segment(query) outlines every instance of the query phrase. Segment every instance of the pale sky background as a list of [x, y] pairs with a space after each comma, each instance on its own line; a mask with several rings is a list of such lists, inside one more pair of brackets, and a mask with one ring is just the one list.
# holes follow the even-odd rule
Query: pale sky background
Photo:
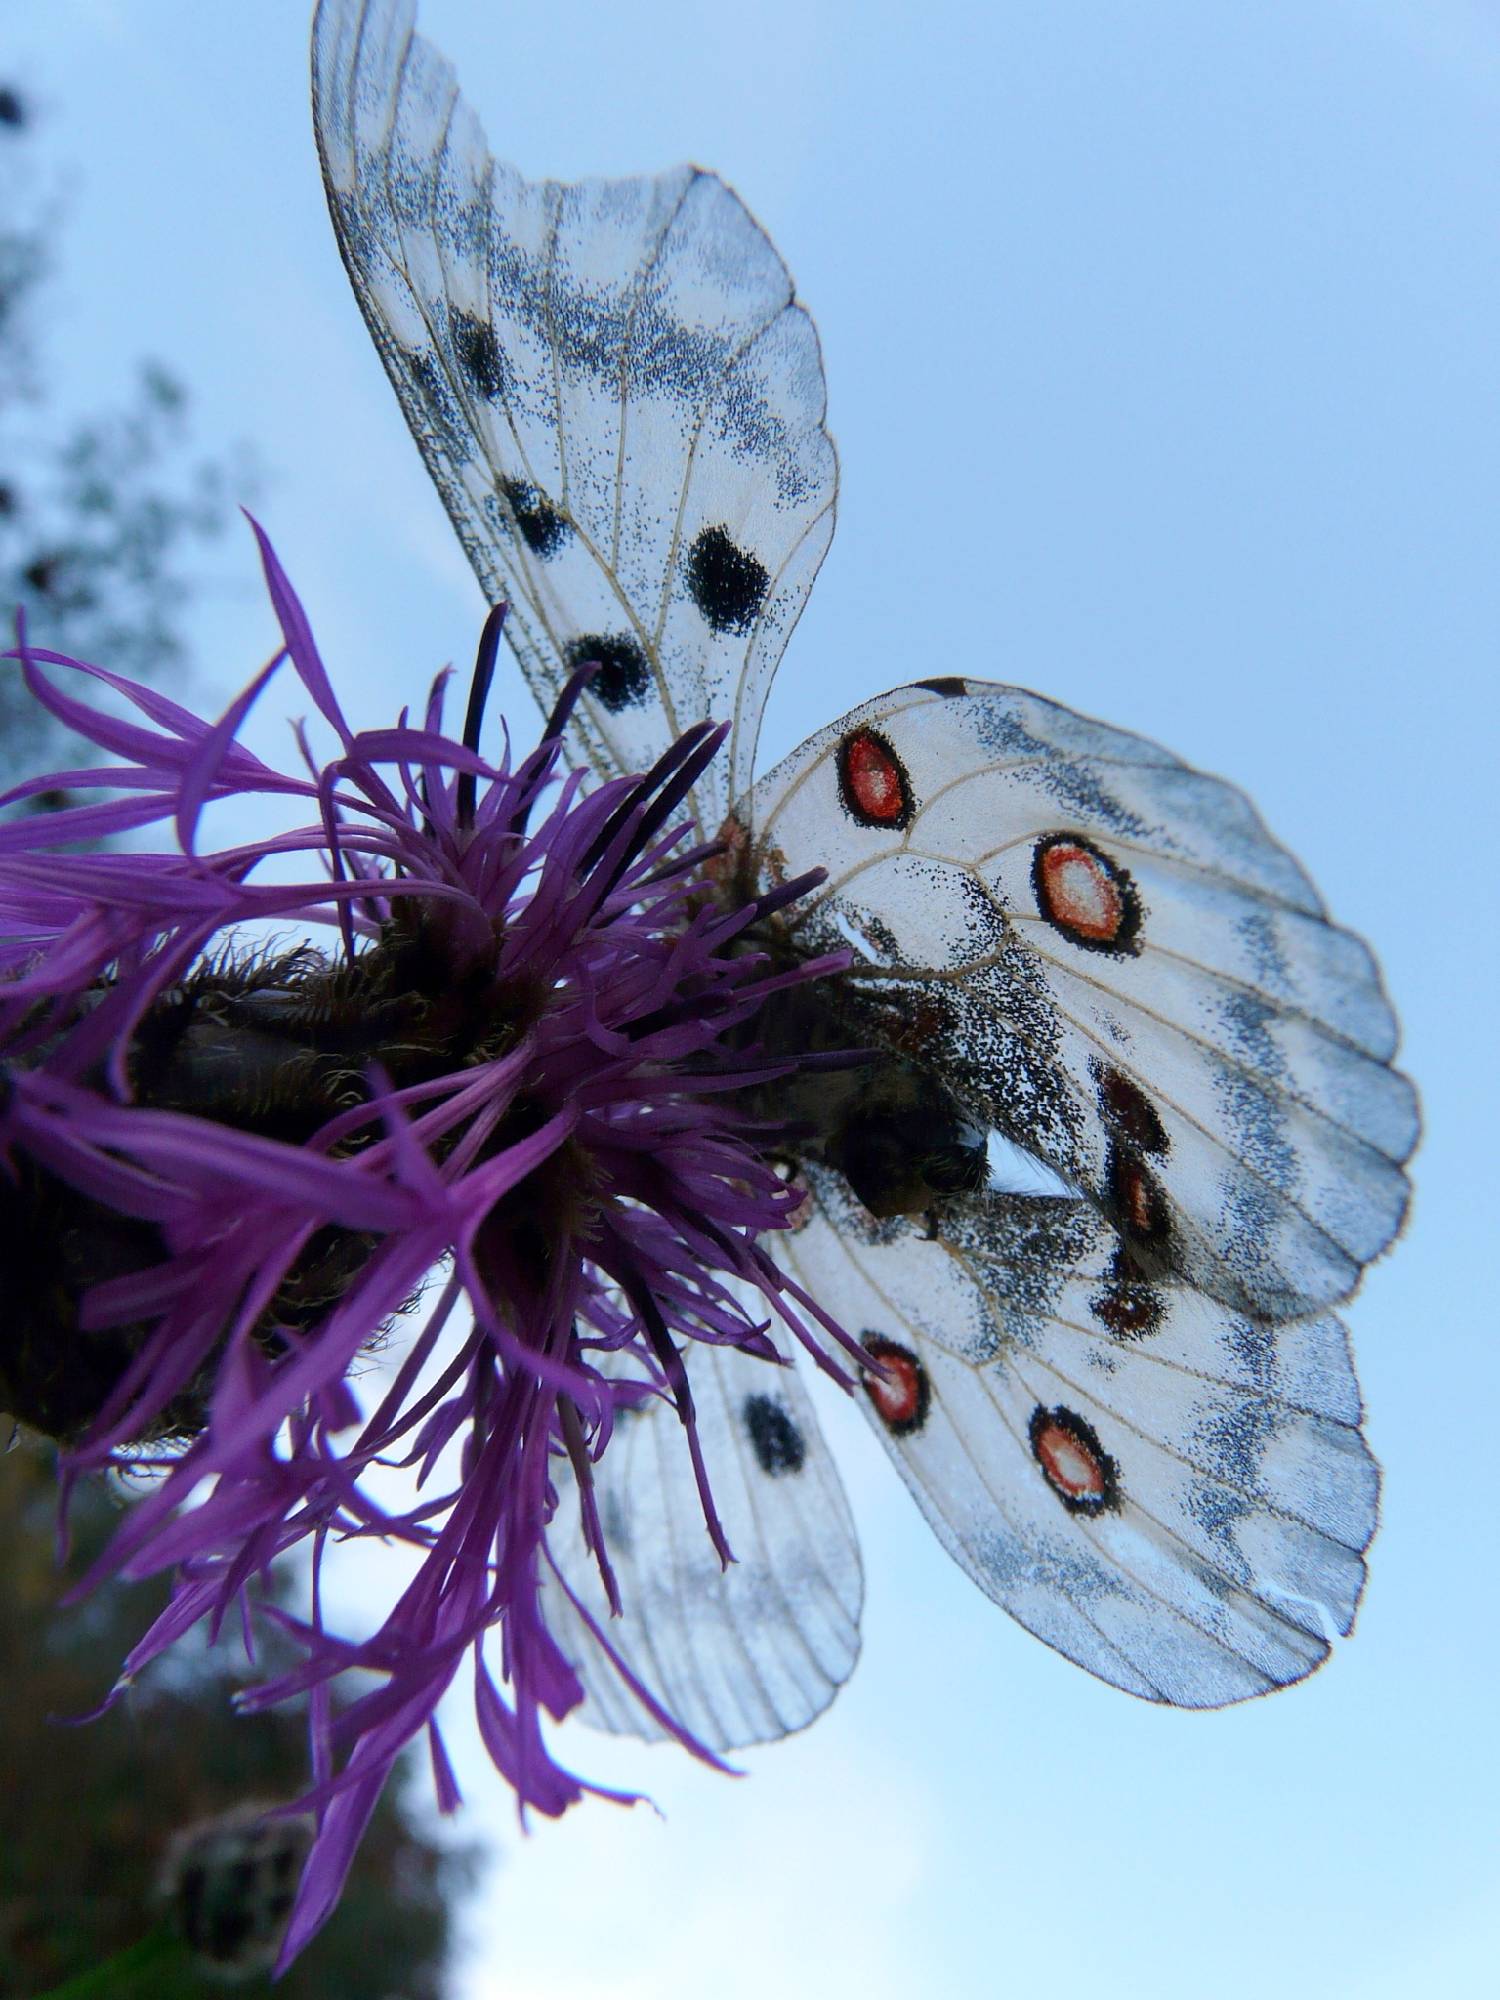
[[[746, 1756], [743, 1782], [574, 1729], [563, 1748], [588, 1773], [652, 1790], [667, 1818], [590, 1804], [526, 1842], [454, 1719], [471, 1805], [460, 1831], [493, 1834], [503, 1851], [469, 1909], [461, 2000], [984, 2000], [1013, 1992], [1193, 2000], [1297, 1992], [1375, 2000], [1490, 1990], [1500, 1943], [1496, 1721], [1495, 935], [1500, 888], [1495, 789], [1500, 493], [1500, 11], [1486, 0], [1002, 0], [532, 6], [429, 0], [423, 26], [453, 57], [497, 149], [534, 175], [653, 170], [691, 156], [724, 172], [771, 231], [820, 323], [844, 476], [841, 528], [771, 701], [762, 764], [858, 700], [908, 678], [958, 671], [1017, 681], [1148, 735], [1242, 784], [1385, 966], [1428, 1117], [1411, 1226], [1351, 1312], [1386, 1515], [1356, 1638], [1308, 1685], [1219, 1715], [1164, 1713], [1096, 1684], [1007, 1621], [939, 1551], [857, 1415], [832, 1416], [868, 1560], [865, 1658], [832, 1712], [800, 1739]], [[38, 99], [71, 196], [46, 351], [65, 403], [113, 398], [138, 354], [158, 355], [189, 384], [203, 442], [248, 438], [271, 474], [259, 502], [354, 715], [383, 721], [447, 659], [467, 663], [483, 607], [348, 294], [322, 204], [306, 108], [306, 16], [301, 0], [6, 0], [0, 66]], [[195, 699], [216, 708], [263, 660], [271, 635], [247, 535], [212, 554], [218, 589], [195, 618]], [[524, 737], [533, 714], [513, 669], [499, 692]]]

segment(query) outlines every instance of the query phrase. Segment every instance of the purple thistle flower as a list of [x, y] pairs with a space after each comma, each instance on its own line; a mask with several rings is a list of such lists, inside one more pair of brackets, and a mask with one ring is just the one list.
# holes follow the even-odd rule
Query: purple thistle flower
[[[774, 1170], [742, 1094], [796, 1066], [757, 1052], [753, 1019], [767, 995], [846, 961], [777, 966], [751, 945], [752, 926], [818, 880], [808, 876], [734, 911], [708, 891], [709, 846], [687, 847], [682, 803], [724, 735], [707, 723], [688, 731], [649, 775], [584, 788], [560, 769], [560, 733], [589, 669], [574, 679], [531, 756], [490, 764], [477, 746], [502, 613], [487, 621], [461, 743], [443, 735], [441, 676], [421, 722], [355, 734], [346, 721], [280, 563], [256, 529], [284, 646], [216, 724], [99, 668], [20, 645], [13, 657], [39, 704], [118, 761], [30, 780], [3, 803], [62, 787], [96, 801], [0, 824], [0, 1152], [10, 1176], [0, 1226], [16, 1296], [0, 1364], [0, 1403], [65, 1443], [65, 1479], [114, 1463], [154, 1465], [160, 1476], [127, 1516], [96, 1574], [176, 1571], [172, 1601], [126, 1662], [119, 1688], [194, 1624], [237, 1616], [250, 1642], [254, 1585], [277, 1556], [311, 1544], [310, 1616], [268, 1612], [296, 1643], [299, 1663], [246, 1694], [246, 1708], [309, 1695], [317, 1832], [282, 1952], [287, 1963], [329, 1914], [378, 1793], [403, 1745], [425, 1728], [443, 1809], [459, 1798], [433, 1710], [470, 1654], [480, 1734], [522, 1807], [556, 1815], [591, 1788], [549, 1756], [540, 1718], [566, 1716], [583, 1691], [540, 1611], [560, 1464], [572, 1466], [587, 1544], [619, 1609], [589, 1475], [620, 1413], [652, 1397], [675, 1402], [714, 1544], [726, 1560], [679, 1343], [729, 1343], [774, 1365], [773, 1313], [840, 1379], [810, 1320], [857, 1358], [857, 1347], [777, 1269], [761, 1244], [801, 1199]], [[377, 1631], [349, 1638], [324, 1623], [320, 1583], [330, 1547], [370, 1535], [403, 1540], [418, 1556], [412, 1580]], [[244, 715], [285, 660], [339, 738], [339, 755], [299, 776], [274, 772], [235, 740]], [[205, 805], [261, 792], [305, 801], [311, 824], [212, 853], [197, 845]], [[437, 1299], [370, 1411], [349, 1384], [355, 1365], [444, 1263]], [[101, 680], [145, 719], [122, 721], [64, 690], [46, 666]], [[413, 1470], [421, 1493], [404, 1513], [386, 1510], [365, 1475], [393, 1463]], [[237, 926], [319, 925], [332, 946], [252, 947]], [[169, 820], [176, 844], [156, 852], [93, 851], [91, 843]], [[631, 1689], [663, 1727], [714, 1761], [645, 1691], [589, 1619]], [[380, 1685], [336, 1711], [331, 1684], [349, 1668], [372, 1669]]]

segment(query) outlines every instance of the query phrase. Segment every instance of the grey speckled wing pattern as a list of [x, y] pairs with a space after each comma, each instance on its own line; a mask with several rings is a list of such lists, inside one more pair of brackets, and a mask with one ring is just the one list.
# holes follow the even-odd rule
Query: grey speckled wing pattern
[[1363, 1553], [1376, 1527], [1379, 1474], [1360, 1433], [1360, 1399], [1342, 1325], [1330, 1314], [1277, 1323], [1235, 1312], [1183, 1286], [1123, 1291], [1116, 1266], [1116, 1233], [1088, 1202], [991, 1194], [947, 1202], [936, 1234], [906, 1216], [879, 1222], [860, 1211], [838, 1176], [809, 1167], [808, 1220], [784, 1260], [806, 1286], [836, 1300], [848, 1324], [888, 1373], [864, 1377], [861, 1400], [937, 1537], [978, 1585], [1030, 1631], [1099, 1677], [1146, 1699], [1193, 1707], [1223, 1706], [1302, 1678], [1326, 1658], [1330, 1634], [1349, 1632], [1364, 1581]]
[[1352, 1624], [1377, 1511], [1378, 1473], [1359, 1433], [1360, 1403], [1342, 1325], [1328, 1313], [1401, 1226], [1418, 1117], [1411, 1084], [1391, 1067], [1396, 1028], [1368, 950], [1330, 923], [1312, 886], [1239, 793], [1152, 745], [1016, 689], [951, 678], [898, 690], [846, 714], [763, 779], [748, 807], [754, 865], [771, 881], [822, 862], [830, 879], [786, 919], [796, 947], [854, 946], [852, 1020], [895, 1053], [938, 1074], [973, 1115], [1050, 1166], [1073, 1195], [1038, 1201], [986, 1189], [937, 1201], [924, 1221], [866, 1214], [838, 1175], [809, 1165], [808, 1224], [791, 1242], [787, 1262], [884, 1365], [865, 1380], [866, 1409], [942, 1540], [978, 1583], [1038, 1635], [1103, 1678], [1156, 1700], [1215, 1706], [1303, 1677]]
[[730, 189], [714, 176], [688, 166], [651, 178], [533, 183], [494, 157], [445, 60], [415, 32], [413, 0], [322, 0], [313, 29], [314, 120], [331, 212], [355, 292], [414, 435], [488, 597], [511, 605], [507, 633], [527, 679], [545, 708], [576, 665], [597, 660], [600, 670], [579, 714], [576, 745], [603, 773], [646, 770], [688, 724], [710, 715], [732, 722], [731, 742], [697, 797], [700, 821], [711, 828], [751, 779], [759, 721], [770, 680], [832, 535], [837, 478], [817, 335], [773, 246]]

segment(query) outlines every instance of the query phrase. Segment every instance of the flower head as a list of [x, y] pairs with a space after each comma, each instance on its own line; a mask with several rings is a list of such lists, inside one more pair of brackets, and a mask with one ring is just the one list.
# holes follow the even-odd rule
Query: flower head
[[[582, 1688], [540, 1612], [561, 1465], [571, 1464], [587, 1543], [615, 1599], [590, 1473], [621, 1411], [652, 1397], [675, 1402], [710, 1532], [727, 1558], [698, 1444], [682, 1342], [730, 1343], [775, 1365], [773, 1314], [838, 1373], [808, 1322], [858, 1350], [780, 1274], [761, 1242], [799, 1200], [776, 1173], [744, 1094], [793, 1067], [757, 1051], [753, 1019], [768, 994], [841, 964], [776, 965], [754, 947], [755, 925], [815, 877], [730, 910], [706, 886], [711, 848], [689, 846], [682, 804], [722, 737], [708, 724], [690, 730], [647, 776], [586, 788], [560, 766], [560, 733], [588, 669], [573, 682], [531, 756], [488, 762], [478, 745], [500, 614], [488, 621], [461, 742], [443, 734], [441, 678], [420, 721], [356, 734], [346, 721], [290, 586], [263, 535], [261, 553], [284, 645], [216, 724], [98, 668], [19, 646], [20, 671], [40, 704], [119, 761], [17, 786], [6, 803], [61, 786], [94, 801], [0, 826], [0, 1156], [8, 1172], [0, 1218], [19, 1297], [0, 1355], [0, 1402], [65, 1442], [69, 1475], [124, 1459], [160, 1474], [123, 1523], [104, 1565], [130, 1576], [173, 1568], [173, 1600], [125, 1665], [126, 1680], [197, 1621], [250, 1616], [256, 1579], [299, 1542], [312, 1549], [310, 1615], [270, 1613], [298, 1645], [298, 1664], [248, 1694], [248, 1707], [309, 1694], [317, 1832], [283, 1954], [293, 1956], [332, 1907], [362, 1828], [403, 1744], [428, 1731], [440, 1804], [458, 1799], [433, 1708], [468, 1656], [483, 1742], [525, 1807], [556, 1815], [587, 1787], [549, 1756], [540, 1720], [574, 1708]], [[417, 1556], [412, 1580], [374, 1632], [335, 1632], [321, 1612], [323, 1564], [343, 1540], [399, 1537]], [[235, 740], [250, 706], [285, 660], [340, 742], [332, 761], [289, 775], [271, 769]], [[197, 838], [205, 806], [271, 792], [301, 804], [305, 823], [273, 837], [207, 852]], [[440, 1269], [432, 1308], [368, 1398], [350, 1385], [363, 1356]], [[105, 682], [145, 720], [119, 720], [66, 691], [47, 666]], [[97, 851], [93, 843], [161, 823], [176, 837], [159, 851]], [[388, 1465], [412, 1468], [419, 1490], [396, 1512], [374, 1490]], [[348, 1668], [374, 1670], [378, 1686], [336, 1712], [330, 1686]], [[289, 924], [328, 940], [286, 942]]]
[[195, 1966], [210, 1978], [230, 1982], [270, 1970], [276, 1961], [293, 1903], [297, 1876], [311, 1844], [314, 1829], [307, 1815], [285, 1815], [270, 1806], [248, 1801], [237, 1808], [178, 1830], [164, 1856], [157, 1894], [174, 1929], [192, 1953]]

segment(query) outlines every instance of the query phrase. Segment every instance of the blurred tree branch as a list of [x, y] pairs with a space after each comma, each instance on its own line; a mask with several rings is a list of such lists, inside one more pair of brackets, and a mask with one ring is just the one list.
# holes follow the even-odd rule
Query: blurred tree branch
[[[207, 459], [190, 453], [185, 392], [168, 371], [152, 361], [140, 363], [131, 399], [123, 407], [58, 425], [49, 410], [37, 354], [59, 225], [58, 202], [46, 192], [31, 148], [35, 121], [20, 90], [0, 83], [0, 616], [8, 645], [15, 608], [24, 605], [31, 641], [138, 678], [159, 677], [183, 661], [179, 619], [193, 591], [192, 558], [197, 545], [223, 531], [234, 502], [248, 498], [254, 476], [246, 452]], [[0, 678], [0, 762], [8, 771], [35, 759], [50, 729], [46, 717], [22, 693], [13, 671]]]

